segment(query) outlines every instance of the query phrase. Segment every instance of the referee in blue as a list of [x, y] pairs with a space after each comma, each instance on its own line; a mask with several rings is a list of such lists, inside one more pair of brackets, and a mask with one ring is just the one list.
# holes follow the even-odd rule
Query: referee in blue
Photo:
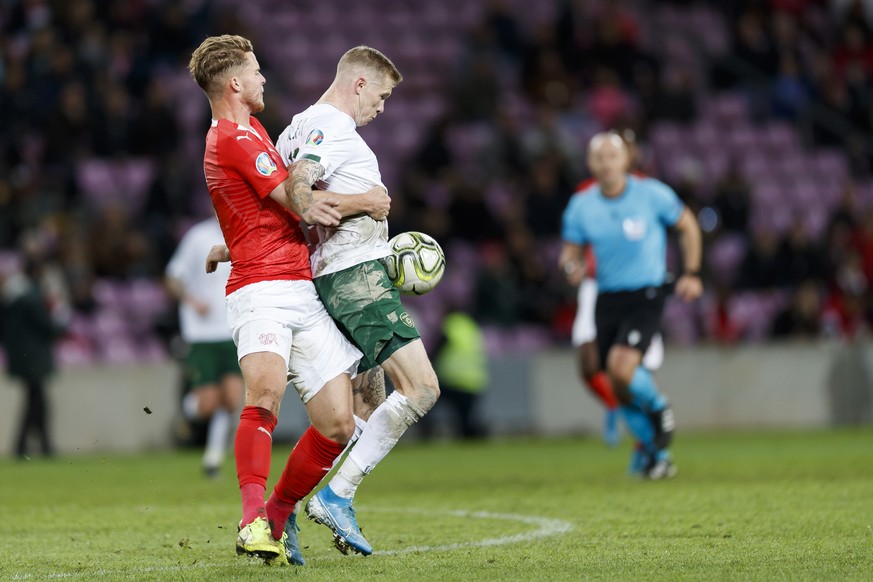
[[653, 336], [659, 331], [665, 297], [667, 228], [677, 230], [683, 261], [683, 271], [675, 283], [675, 294], [687, 302], [702, 295], [702, 283], [699, 275], [703, 241], [697, 221], [672, 189], [656, 179], [635, 177], [629, 174], [629, 152], [626, 144], [616, 132], [596, 134], [589, 143], [588, 166], [597, 183], [588, 195], [572, 197], [564, 213], [562, 231], [563, 245], [559, 265], [570, 280], [576, 279], [585, 268], [583, 246], [591, 244], [597, 264], [596, 276], [599, 292], [594, 313], [601, 364], [608, 374], [630, 431], [639, 442], [630, 466], [639, 467], [642, 476], [655, 480], [675, 476], [676, 468], [668, 449], [674, 428], [673, 415], [666, 398], [661, 394], [650, 372], [640, 364]]

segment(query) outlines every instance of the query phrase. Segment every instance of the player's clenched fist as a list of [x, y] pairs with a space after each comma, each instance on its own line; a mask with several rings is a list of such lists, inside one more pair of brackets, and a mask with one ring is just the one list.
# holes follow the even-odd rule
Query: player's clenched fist
[[313, 202], [306, 211], [304, 211], [301, 217], [303, 221], [310, 225], [335, 226], [339, 225], [342, 216], [336, 208], [339, 205], [337, 201], [330, 199], [318, 199]]
[[370, 203], [371, 208], [366, 213], [375, 220], [385, 220], [389, 214], [391, 201], [386, 189], [382, 185], [377, 185], [370, 189], [366, 194]]

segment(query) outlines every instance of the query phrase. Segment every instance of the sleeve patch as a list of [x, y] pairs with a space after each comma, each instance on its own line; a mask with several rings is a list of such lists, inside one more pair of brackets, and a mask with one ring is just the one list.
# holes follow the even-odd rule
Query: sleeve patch
[[317, 145], [321, 144], [324, 138], [324, 133], [319, 129], [313, 129], [308, 135], [305, 143], [308, 145]]
[[321, 159], [321, 157], [317, 155], [306, 153], [301, 156], [301, 159], [307, 159], [316, 162], [320, 163]]
[[269, 176], [277, 170], [277, 166], [267, 152], [263, 152], [257, 156], [255, 163], [257, 171], [264, 176]]

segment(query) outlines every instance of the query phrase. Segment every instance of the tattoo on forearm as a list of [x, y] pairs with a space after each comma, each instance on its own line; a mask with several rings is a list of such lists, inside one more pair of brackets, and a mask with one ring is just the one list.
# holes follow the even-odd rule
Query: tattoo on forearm
[[378, 368], [374, 368], [363, 373], [364, 376], [362, 381], [360, 387], [353, 389], [354, 394], [360, 394], [362, 398], [363, 403], [375, 407], [385, 400], [386, 389], [383, 371]]
[[292, 172], [292, 179], [286, 189], [290, 204], [294, 210], [301, 214], [305, 213], [313, 203], [312, 188], [313, 184], [324, 175], [325, 170], [323, 166], [310, 160], [301, 160], [296, 163]]

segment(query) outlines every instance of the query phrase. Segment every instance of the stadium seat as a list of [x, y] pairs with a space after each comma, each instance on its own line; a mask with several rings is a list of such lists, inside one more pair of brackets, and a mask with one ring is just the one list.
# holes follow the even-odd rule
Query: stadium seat
[[748, 120], [748, 105], [745, 96], [739, 93], [734, 93], [727, 92], [708, 98], [705, 102], [703, 109], [704, 117], [708, 117], [724, 127], [734, 127]]
[[738, 234], [724, 234], [718, 238], [709, 246], [707, 254], [707, 263], [714, 278], [724, 284], [729, 284], [734, 281], [737, 271], [745, 255], [747, 248], [746, 236]]
[[94, 354], [88, 342], [77, 338], [64, 337], [56, 345], [54, 349], [54, 353], [57, 364], [60, 368], [64, 368], [90, 365], [94, 363]]

